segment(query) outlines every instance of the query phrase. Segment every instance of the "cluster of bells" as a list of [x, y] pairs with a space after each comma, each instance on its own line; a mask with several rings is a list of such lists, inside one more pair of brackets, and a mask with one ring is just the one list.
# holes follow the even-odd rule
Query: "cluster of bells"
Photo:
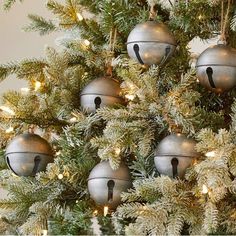
[[[129, 35], [127, 42], [127, 50], [130, 57], [140, 63], [147, 65], [162, 65], [169, 59], [176, 49], [177, 44], [172, 34], [165, 24], [151, 20], [146, 22], [136, 25]], [[236, 50], [222, 43], [218, 43], [218, 44], [208, 48], [199, 56], [196, 64], [197, 76], [201, 84], [207, 89], [216, 93], [222, 93], [231, 89], [236, 86]], [[121, 90], [119, 82], [115, 80], [102, 77], [94, 80], [85, 87], [81, 93], [81, 107], [89, 112], [95, 112], [97, 108], [114, 105], [115, 104], [125, 104], [124, 100], [120, 95]]]
[[[35, 176], [38, 172], [45, 171], [47, 164], [53, 162], [53, 152], [49, 143], [44, 139], [38, 135], [30, 133], [27, 133], [17, 136], [10, 142], [6, 149], [5, 158], [8, 166], [12, 171], [14, 173], [19, 176]], [[103, 161], [95, 166], [90, 173], [88, 180], [88, 190], [92, 199], [98, 204], [96, 205], [107, 206], [111, 209], [115, 209], [121, 202], [121, 193], [126, 191], [132, 187], [131, 175], [128, 167], [122, 162], [118, 169], [114, 170], [111, 167], [108, 161]], [[193, 162], [197, 159], [199, 155], [195, 150], [195, 141], [182, 134], [171, 134], [162, 140], [157, 147], [154, 158], [157, 171], [161, 174], [175, 178], [177, 177], [184, 178], [186, 169], [191, 166]]]
[[[173, 36], [167, 27], [162, 23], [154, 21], [147, 21], [147, 22], [139, 24], [132, 30], [128, 38], [127, 45], [128, 55], [142, 64], [152, 65], [153, 64], [161, 65], [165, 63], [173, 53], [176, 47], [176, 42]], [[205, 50], [199, 57], [196, 65], [197, 71], [197, 75], [201, 84], [210, 90], [219, 93], [229, 90], [236, 85], [236, 50], [223, 44], [219, 44]], [[52, 149], [46, 140], [35, 134], [23, 134], [18, 136], [10, 142], [6, 149], [6, 161], [9, 167], [16, 175], [23, 176], [35, 176], [37, 173], [46, 169], [47, 164], [53, 162], [53, 153]], [[114, 170], [110, 167], [109, 162], [104, 161], [95, 166], [89, 175], [88, 184], [88, 189], [92, 199], [99, 205], [105, 205], [111, 208], [116, 208], [119, 204], [121, 200], [120, 194], [128, 190], [132, 185], [130, 171], [123, 162], [118, 169]], [[171, 134], [162, 140], [159, 144], [156, 150], [154, 159], [157, 170], [160, 174], [176, 177], [183, 178], [186, 170], [196, 159], [199, 155], [195, 150], [195, 141], [182, 134]], [[81, 93], [80, 97], [81, 101], [81, 107], [85, 109], [90, 113], [101, 107], [117, 104], [125, 104], [124, 100], [120, 95], [121, 90], [119, 82], [110, 78], [102, 77], [94, 80], [85, 87]]]

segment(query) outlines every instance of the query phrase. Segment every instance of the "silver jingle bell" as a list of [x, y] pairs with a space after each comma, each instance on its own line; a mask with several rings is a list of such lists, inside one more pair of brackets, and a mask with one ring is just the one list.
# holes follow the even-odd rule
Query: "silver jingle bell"
[[96, 111], [96, 109], [108, 106], [111, 106], [115, 104], [120, 104], [124, 105], [125, 103], [124, 99], [120, 96], [121, 91], [120, 84], [120, 83], [115, 80], [111, 78], [102, 77], [94, 80], [89, 83], [82, 91], [80, 95], [80, 99], [81, 107], [86, 110], [90, 113]]
[[103, 161], [95, 166], [92, 170], [89, 176], [88, 181], [88, 190], [92, 199], [96, 202], [96, 204], [104, 206], [108, 206], [109, 208], [114, 209], [121, 203], [121, 193], [126, 191], [132, 186], [130, 172], [127, 166], [123, 163], [121, 163], [118, 169], [114, 170], [111, 167], [108, 161]]
[[147, 22], [136, 25], [134, 29], [130, 33], [128, 37], [127, 44], [127, 49], [129, 56], [137, 61], [141, 64], [151, 65], [154, 64], [160, 65], [164, 64], [173, 53], [176, 47], [176, 42], [172, 34], [165, 24], [159, 22], [153, 21], [147, 21]]
[[161, 174], [166, 175], [170, 177], [176, 178], [177, 177], [184, 178], [185, 173], [187, 168], [191, 166], [192, 164], [200, 154], [195, 151], [195, 147], [196, 143], [193, 139], [188, 138], [184, 135], [179, 133], [177, 134], [172, 134], [164, 138], [159, 144], [155, 152], [154, 160], [157, 171]]
[[21, 176], [35, 176], [38, 172], [46, 170], [47, 163], [53, 163], [53, 152], [51, 147], [49, 143], [44, 139], [38, 135], [30, 133], [26, 133], [21, 135], [16, 136], [9, 144], [6, 148], [5, 157], [8, 166], [16, 175]]
[[221, 93], [229, 90], [236, 86], [236, 49], [230, 47], [223, 44], [219, 44], [208, 48], [202, 52], [198, 59], [196, 64], [197, 76], [201, 84], [208, 89], [216, 93]]

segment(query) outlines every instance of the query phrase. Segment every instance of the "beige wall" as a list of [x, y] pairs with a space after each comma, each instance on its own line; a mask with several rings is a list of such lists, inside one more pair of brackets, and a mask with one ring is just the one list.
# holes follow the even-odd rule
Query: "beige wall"
[[[15, 60], [20, 60], [25, 58], [42, 57], [44, 52], [45, 45], [54, 46], [54, 39], [56, 38], [56, 34], [44, 36], [40, 36], [36, 33], [30, 33], [24, 32], [21, 28], [29, 22], [27, 16], [29, 13], [33, 13], [50, 18], [51, 16], [45, 7], [45, 0], [24, 0], [23, 5], [17, 2], [10, 11], [6, 12], [2, 10], [2, 2], [1, 0], [0, 19], [0, 63], [4, 63]], [[11, 89], [18, 89], [25, 86], [25, 82], [21, 80], [16, 80], [15, 78], [11, 78], [4, 81], [0, 83], [0, 96], [3, 91]]]

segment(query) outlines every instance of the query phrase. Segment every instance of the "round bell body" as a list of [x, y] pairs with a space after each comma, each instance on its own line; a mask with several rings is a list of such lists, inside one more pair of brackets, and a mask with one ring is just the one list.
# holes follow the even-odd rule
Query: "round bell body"
[[92, 199], [99, 205], [106, 206], [112, 209], [116, 208], [120, 204], [121, 200], [121, 193], [127, 191], [132, 185], [131, 181], [130, 172], [127, 166], [123, 162], [118, 169], [114, 170], [110, 167], [109, 161], [103, 161], [95, 166], [92, 170], [89, 176], [88, 181], [88, 190]]
[[195, 150], [196, 142], [192, 139], [188, 138], [182, 134], [171, 134], [163, 139], [159, 144], [155, 152], [155, 157], [154, 159], [156, 168], [160, 174], [166, 175], [173, 178], [178, 177], [183, 178], [185, 174], [186, 169], [191, 166], [194, 161], [199, 155]]
[[108, 106], [111, 106], [115, 104], [125, 104], [124, 100], [120, 95], [121, 92], [120, 83], [113, 79], [104, 77], [102, 77], [94, 80], [87, 85], [82, 91], [80, 95], [81, 103], [81, 107], [91, 113], [96, 111], [96, 109]]
[[230, 47], [223, 44], [219, 44], [208, 48], [200, 54], [196, 64], [197, 74], [200, 83], [209, 90], [210, 90], [216, 93], [221, 93], [229, 90], [236, 86], [236, 50]]
[[134, 29], [130, 33], [128, 37], [127, 44], [127, 49], [129, 56], [137, 61], [142, 64], [150, 65], [155, 64], [160, 65], [164, 63], [173, 53], [176, 47], [176, 42], [172, 34], [165, 24], [154, 21], [147, 21], [147, 22], [136, 25]]
[[51, 147], [47, 141], [38, 135], [30, 133], [26, 133], [18, 136], [13, 139], [6, 148], [5, 158], [8, 166], [16, 175], [21, 176], [35, 176], [39, 172], [45, 170], [48, 163], [53, 163], [53, 152]]

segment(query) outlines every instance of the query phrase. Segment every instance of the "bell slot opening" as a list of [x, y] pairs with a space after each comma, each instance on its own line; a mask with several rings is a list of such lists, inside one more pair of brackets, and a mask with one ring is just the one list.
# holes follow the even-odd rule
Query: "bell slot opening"
[[170, 54], [171, 50], [171, 47], [168, 45], [165, 49], [165, 54], [160, 63], [160, 65], [164, 64], [168, 58]]
[[216, 88], [213, 78], [213, 69], [211, 67], [207, 67], [206, 71], [206, 75], [207, 74], [210, 85], [212, 88]]
[[139, 45], [138, 44], [134, 44], [133, 49], [135, 53], [136, 57], [138, 60], [140, 64], [144, 65], [144, 63], [140, 55], [139, 50]]
[[34, 161], [35, 164], [32, 172], [32, 175], [35, 176], [38, 171], [40, 162], [41, 161], [41, 157], [39, 156], [35, 156]]
[[6, 156], [6, 161], [8, 166], [12, 172], [16, 175], [18, 175], [12, 168], [10, 164], [10, 161], [8, 156]]
[[114, 180], [110, 180], [107, 182], [108, 192], [108, 202], [112, 202], [113, 198], [113, 192], [115, 184], [115, 181]]
[[95, 108], [96, 109], [100, 108], [100, 106], [102, 102], [102, 101], [100, 97], [96, 97], [94, 100]]
[[178, 169], [177, 169], [179, 162], [177, 158], [173, 158], [171, 161], [172, 168], [173, 178], [179, 177], [178, 176]]

